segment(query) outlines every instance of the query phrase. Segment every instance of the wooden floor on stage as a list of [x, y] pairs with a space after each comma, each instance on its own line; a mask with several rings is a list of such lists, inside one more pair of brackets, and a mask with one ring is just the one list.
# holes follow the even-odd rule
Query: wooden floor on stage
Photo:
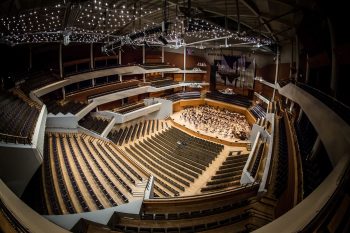
[[196, 129], [193, 125], [188, 122], [186, 122], [182, 119], [180, 119], [180, 114], [181, 116], [182, 110], [171, 115], [171, 119], [175, 125], [176, 127], [181, 128], [188, 132], [193, 134], [198, 137], [205, 138], [203, 139], [209, 140], [223, 144], [233, 146], [244, 146], [248, 143], [251, 141], [247, 140], [241, 140], [237, 138], [233, 137], [232, 138], [228, 136], [223, 135], [216, 133], [207, 132], [202, 130]]

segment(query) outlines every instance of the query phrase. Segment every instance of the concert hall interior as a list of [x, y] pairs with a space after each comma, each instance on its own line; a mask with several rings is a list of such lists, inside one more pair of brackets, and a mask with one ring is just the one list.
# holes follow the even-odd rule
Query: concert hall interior
[[350, 69], [350, 43], [346, 17], [348, 10], [342, 1], [309, 0], [34, 0], [1, 0], [0, 8], [0, 233], [109, 233], [218, 233], [324, 232], [335, 233], [350, 232], [350, 80], [347, 76]]

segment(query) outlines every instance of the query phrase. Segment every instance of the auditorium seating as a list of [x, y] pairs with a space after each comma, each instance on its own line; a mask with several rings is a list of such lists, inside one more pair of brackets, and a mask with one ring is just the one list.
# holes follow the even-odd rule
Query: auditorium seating
[[261, 118], [266, 117], [266, 112], [264, 108], [259, 105], [256, 105], [252, 107], [248, 110], [257, 118]]
[[215, 191], [235, 187], [240, 187], [240, 180], [244, 166], [248, 157], [248, 154], [241, 154], [241, 150], [237, 152], [230, 152], [226, 159], [219, 168], [216, 172], [206, 184], [206, 186], [201, 189], [201, 192]]
[[[6, 203], [2, 202], [4, 201], [0, 199], [0, 218], [2, 226], [1, 227], [1, 231], [4, 230], [4, 232], [14, 232], [25, 233], [29, 233], [29, 232], [26, 226], [22, 225], [24, 224], [18, 220], [16, 214], [11, 211], [6, 207]], [[6, 223], [4, 222], [2, 221], [6, 221]]]
[[303, 173], [304, 198], [305, 197], [310, 194], [324, 179], [328, 175], [332, 168], [331, 162], [329, 160], [327, 153], [324, 149], [322, 144], [319, 151], [313, 152], [312, 150], [318, 136], [315, 129], [305, 114], [303, 114], [299, 122], [297, 120], [294, 125], [297, 136], [302, 165]]
[[58, 72], [50, 71], [37, 71], [35, 72], [28, 73], [20, 75], [23, 76], [20, 78], [24, 79], [24, 81], [21, 85], [21, 89], [27, 94], [31, 91], [45, 86], [61, 80], [61, 79], [58, 74]]
[[[150, 233], [155, 232], [175, 232], [179, 233], [200, 232], [229, 232], [233, 227], [237, 232], [240, 228], [242, 232], [249, 232], [246, 224], [255, 217], [256, 208], [255, 210], [256, 196], [258, 185], [254, 185], [246, 187], [242, 187], [232, 191], [219, 193], [215, 197], [211, 195], [206, 195], [195, 197], [183, 197], [166, 199], [144, 200], [140, 214], [130, 214], [116, 213], [115, 221], [110, 221], [108, 228], [114, 231], [140, 233], [146, 232]], [[82, 226], [80, 224], [80, 228], [87, 228]], [[92, 223], [85, 222], [87, 225]]]
[[196, 99], [200, 98], [200, 92], [178, 92], [180, 93], [176, 93], [171, 95], [165, 96], [165, 98], [174, 102], [178, 101], [182, 99]]
[[173, 85], [177, 84], [179, 83], [175, 81], [171, 78], [166, 78], [168, 79], [151, 80], [151, 86], [159, 88], [161, 87]]
[[101, 87], [115, 84], [119, 84], [118, 78], [116, 75], [114, 76], [100, 77], [95, 79], [95, 84], [93, 87], [92, 80], [86, 80], [68, 85], [66, 86], [65, 87], [66, 96], [68, 96], [85, 91], [83, 92], [93, 91], [97, 89], [97, 88], [101, 89]]
[[223, 146], [191, 136], [175, 128], [170, 128], [137, 142], [136, 142], [125, 147], [125, 151], [154, 174], [155, 178], [155, 196], [158, 197], [177, 196], [187, 188], [209, 165], [223, 149]]
[[350, 124], [350, 108], [344, 104], [338, 101], [332, 97], [312, 87], [302, 83], [297, 83], [297, 86], [301, 88], [309, 93], [321, 101], [325, 104], [340, 116], [343, 120], [349, 124]]
[[146, 63], [142, 64], [139, 66], [147, 70], [156, 69], [172, 68], [174, 68], [174, 67], [168, 64], [162, 63]]
[[62, 101], [58, 101], [50, 100], [49, 101], [45, 101], [45, 106], [46, 104], [49, 113], [57, 114], [59, 113], [66, 114], [70, 113], [72, 114], [76, 114], [88, 105], [86, 103], [69, 101], [64, 101], [62, 104]]
[[30, 144], [32, 140], [32, 137], [40, 111], [40, 106], [27, 99], [19, 97], [13, 93], [7, 92], [0, 92], [0, 107], [1, 111], [0, 118], [0, 140], [6, 143], [13, 143]]
[[80, 126], [81, 125], [83, 127], [99, 134], [101, 134], [105, 128], [106, 128], [110, 121], [107, 119], [92, 117], [91, 115], [87, 115], [78, 122]]
[[113, 113], [114, 112], [121, 114], [126, 114], [137, 110], [140, 109], [144, 108], [145, 106], [144, 102], [138, 102], [134, 103], [126, 104], [120, 107], [113, 109]]
[[46, 133], [45, 151], [43, 169], [43, 183], [46, 191], [45, 196], [48, 207], [49, 214], [56, 214], [77, 213], [107, 208], [129, 202], [133, 197], [133, 190], [137, 182], [141, 182], [145, 177], [141, 171], [127, 160], [123, 156], [114, 146], [108, 143], [83, 134], [74, 133], [70, 134], [60, 133]]
[[279, 124], [278, 131], [279, 129], [278, 144], [277, 171], [273, 189], [274, 197], [279, 198], [285, 190], [287, 186], [288, 178], [288, 170], [289, 166], [288, 159], [288, 147], [286, 131], [286, 127], [284, 119], [284, 117], [283, 117], [279, 120]]
[[139, 86], [140, 81], [138, 80], [129, 80], [131, 81], [122, 82], [114, 86], [116, 87], [112, 90], [106, 91], [104, 91], [100, 93], [89, 95], [88, 98], [89, 99], [95, 98], [106, 95], [119, 92], [122, 91], [131, 89], [136, 88]]
[[214, 92], [209, 92], [206, 94], [206, 98], [224, 102], [236, 105], [248, 108], [251, 104], [251, 101], [246, 97], [240, 95], [234, 94], [236, 95], [230, 95], [224, 94], [216, 91]]
[[128, 124], [121, 127], [116, 125], [110, 132], [107, 137], [117, 145], [121, 145], [129, 142], [133, 142], [133, 141], [150, 134], [151, 133], [162, 130], [167, 127], [167, 123], [165, 121], [161, 120], [145, 120], [147, 121], [142, 121], [135, 123]]
[[249, 172], [251, 176], [252, 177], [256, 179], [258, 177], [256, 177], [258, 172], [263, 155], [265, 152], [265, 143], [262, 141], [264, 140], [259, 139], [259, 142], [258, 140], [257, 145], [252, 157], [251, 162], [250, 160], [250, 165], [248, 169]]

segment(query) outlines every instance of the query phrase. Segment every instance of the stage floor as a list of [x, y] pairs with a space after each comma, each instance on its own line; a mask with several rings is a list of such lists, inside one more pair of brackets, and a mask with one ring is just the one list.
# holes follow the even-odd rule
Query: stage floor
[[250, 141], [248, 140], [241, 140], [235, 137], [226, 136], [215, 132], [213, 133], [198, 129], [192, 124], [188, 122], [185, 122], [184, 119], [181, 119], [180, 116], [183, 111], [184, 110], [177, 112], [172, 115], [171, 114], [171, 119], [176, 123], [187, 128], [188, 129], [206, 136], [219, 139], [230, 143], [250, 143]]

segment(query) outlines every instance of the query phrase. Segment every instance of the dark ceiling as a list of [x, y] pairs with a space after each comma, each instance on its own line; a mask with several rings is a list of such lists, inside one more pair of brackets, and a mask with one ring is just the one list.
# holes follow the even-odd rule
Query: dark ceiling
[[[244, 48], [253, 46], [258, 47], [278, 43], [282, 43], [293, 39], [306, 9], [312, 9], [315, 1], [308, 0], [192, 0], [106, 0], [6, 0], [0, 3], [0, 42], [10, 44], [53, 42], [62, 41], [66, 38], [73, 42], [100, 43], [119, 46], [130, 42], [130, 35], [137, 35], [141, 38], [138, 43], [146, 36], [149, 43], [162, 41], [158, 39], [160, 35], [165, 37], [173, 47], [179, 42], [191, 43], [195, 46], [239, 47]], [[169, 22], [169, 30], [162, 29], [162, 22]], [[214, 38], [224, 38], [221, 40], [206, 41]], [[204, 41], [199, 44], [195, 41]], [[147, 29], [149, 33], [145, 33]]]

